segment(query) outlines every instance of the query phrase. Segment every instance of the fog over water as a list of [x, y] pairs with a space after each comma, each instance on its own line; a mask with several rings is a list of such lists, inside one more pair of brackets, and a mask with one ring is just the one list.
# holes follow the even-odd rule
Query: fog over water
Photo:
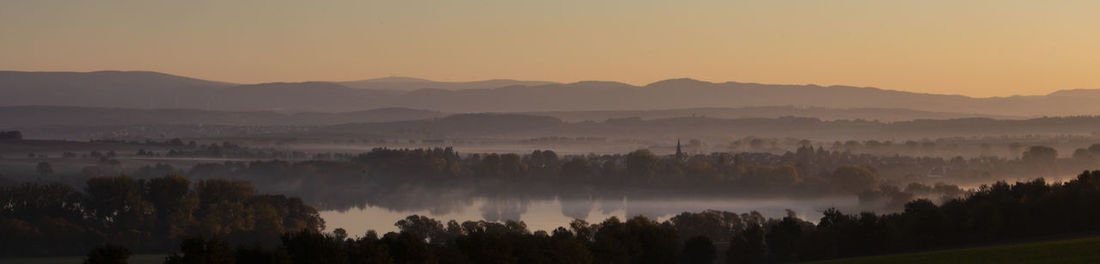
[[[627, 153], [639, 149], [648, 149], [661, 154], [674, 154], [673, 146], [667, 144], [674, 144], [674, 139], [670, 141], [654, 142], [646, 141], [617, 143], [575, 145], [532, 144], [524, 145], [516, 144], [474, 143], [462, 145], [441, 145], [409, 144], [405, 145], [397, 144], [381, 144], [377, 145], [361, 144], [290, 144], [279, 147], [291, 150], [318, 153], [332, 152], [337, 153], [363, 153], [379, 148], [411, 149], [424, 148], [438, 148], [449, 147], [460, 153], [512, 153], [527, 154], [534, 150], [551, 150], [559, 154], [564, 155], [611, 154]], [[262, 145], [258, 147], [266, 147]]]
[[582, 219], [590, 223], [598, 223], [612, 216], [622, 219], [633, 216], [642, 215], [662, 221], [682, 212], [698, 212], [708, 210], [715, 210], [745, 213], [756, 211], [767, 217], [774, 218], [786, 216], [788, 208], [803, 219], [815, 221], [821, 217], [824, 210], [833, 207], [846, 211], [857, 211], [860, 203], [854, 195], [816, 199], [700, 198], [640, 199], [603, 199], [583, 200], [571, 199], [563, 200], [558, 198], [533, 200], [505, 198], [477, 198], [457, 203], [440, 202], [447, 205], [418, 210], [394, 209], [373, 205], [345, 210], [321, 210], [321, 216], [326, 222], [326, 229], [344, 228], [350, 235], [363, 235], [368, 229], [383, 233], [397, 230], [393, 223], [410, 215], [423, 215], [445, 222], [451, 220], [460, 222], [484, 220], [491, 221], [519, 220], [524, 222], [531, 231], [541, 230], [550, 231], [558, 227], [566, 227], [574, 219]]

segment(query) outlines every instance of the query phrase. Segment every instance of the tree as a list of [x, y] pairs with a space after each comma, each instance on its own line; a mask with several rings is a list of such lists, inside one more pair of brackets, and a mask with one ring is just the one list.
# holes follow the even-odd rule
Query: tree
[[433, 243], [438, 243], [442, 241], [434, 241], [438, 234], [443, 232], [443, 224], [437, 220], [425, 216], [411, 215], [403, 219], [398, 221], [394, 224], [400, 229], [402, 233], [408, 233], [422, 239], [431, 239]]
[[797, 244], [801, 237], [803, 232], [802, 227], [803, 221], [791, 215], [784, 218], [777, 223], [771, 226], [765, 237], [765, 240], [768, 246], [768, 251], [772, 259], [781, 262], [789, 262], [797, 260], [798, 252]]
[[315, 231], [306, 230], [301, 231], [284, 235], [282, 239], [283, 246], [292, 259], [294, 263], [347, 263], [347, 256], [342, 246], [344, 241], [338, 240], [336, 236]]
[[211, 179], [198, 182], [195, 187], [199, 197], [200, 203], [204, 205], [217, 203], [222, 201], [229, 202], [240, 202], [253, 194], [255, 190], [253, 186], [249, 182], [237, 180], [219, 179]]
[[852, 193], [858, 193], [867, 190], [875, 189], [879, 184], [878, 174], [868, 168], [856, 166], [843, 166], [833, 171], [830, 183], [838, 189], [845, 192]]
[[624, 223], [613, 217], [603, 222], [596, 233], [592, 250], [597, 263], [675, 263], [679, 241], [674, 230], [669, 225], [661, 225], [642, 216], [637, 216]]
[[165, 264], [231, 264], [235, 263], [234, 254], [227, 241], [217, 238], [205, 239], [202, 237], [196, 237], [183, 240], [180, 245], [180, 251], [165, 259]]
[[726, 253], [726, 262], [729, 264], [744, 264], [755, 263], [763, 260], [767, 250], [766, 244], [764, 242], [764, 230], [759, 224], [752, 223], [738, 236], [732, 238]]
[[145, 227], [153, 220], [152, 213], [154, 209], [153, 205], [143, 199], [143, 182], [126, 176], [119, 176], [115, 177], [98, 177], [92, 178], [87, 181], [86, 193], [88, 197], [88, 208], [95, 220], [104, 225], [110, 226], [117, 230], [124, 230]]
[[87, 255], [83, 263], [88, 264], [126, 264], [131, 254], [131, 251], [124, 247], [119, 245], [109, 244], [102, 244], [92, 249]]
[[[308, 230], [315, 231], [323, 229], [323, 223], [316, 210], [297, 198], [290, 198], [280, 195], [251, 195], [236, 201], [221, 201], [200, 206], [194, 192], [188, 189], [188, 180], [179, 176], [169, 176], [142, 181], [125, 176], [89, 178], [83, 193], [63, 183], [42, 184], [26, 183], [16, 186], [0, 185], [0, 257], [23, 256], [67, 255], [80, 254], [102, 242], [109, 241], [139, 252], [163, 252], [179, 245], [180, 238], [197, 235], [204, 232], [223, 235], [229, 242], [274, 247], [285, 230]], [[207, 246], [188, 246], [192, 248], [210, 248]], [[274, 258], [280, 257], [272, 254], [264, 255]]]
[[1056, 150], [1050, 147], [1044, 146], [1033, 146], [1023, 153], [1022, 161], [1031, 166], [1035, 172], [1040, 174], [1040, 176], [1054, 176], [1057, 172], [1057, 156], [1058, 154]]
[[500, 162], [499, 171], [501, 174], [501, 176], [507, 179], [517, 180], [528, 174], [527, 173], [529, 168], [527, 164], [523, 162], [521, 157], [519, 155], [512, 153], [500, 155]]
[[394, 263], [393, 259], [388, 254], [388, 249], [380, 241], [377, 234], [371, 229], [365, 236], [354, 241], [348, 241], [347, 252], [348, 258], [350, 263], [380, 264], [387, 263]]
[[1094, 157], [1100, 156], [1100, 143], [1096, 143], [1089, 146], [1087, 149]]
[[669, 219], [668, 221], [676, 230], [679, 237], [688, 238], [693, 238], [699, 236], [706, 236], [712, 241], [719, 241], [728, 239], [741, 231], [744, 226], [740, 217], [735, 213], [712, 210], [706, 210], [706, 211], [695, 213], [684, 212]]
[[571, 182], [578, 183], [587, 181], [591, 176], [592, 169], [587, 159], [580, 157], [574, 157], [563, 164], [560, 171], [562, 179], [566, 179]]
[[1033, 146], [1023, 153], [1022, 159], [1027, 162], [1036, 163], [1050, 163], [1054, 162], [1057, 158], [1057, 151], [1051, 147], [1043, 146]]
[[681, 256], [681, 262], [691, 264], [708, 264], [713, 263], [714, 259], [716, 256], [716, 249], [711, 239], [705, 236], [696, 236], [686, 241], [685, 243], [683, 252]]
[[1094, 154], [1090, 151], [1087, 149], [1083, 148], [1079, 148], [1074, 151], [1074, 152], [1072, 156], [1074, 159], [1081, 160], [1091, 160], [1094, 158]]
[[945, 228], [948, 220], [938, 206], [929, 200], [925, 199], [918, 199], [905, 204], [905, 209], [903, 214], [906, 218], [903, 224], [903, 231], [907, 233], [908, 237], [905, 242], [912, 244], [914, 248], [919, 249], [929, 248], [937, 245], [942, 236], [940, 235]]
[[388, 255], [393, 257], [393, 263], [437, 263], [431, 247], [425, 241], [425, 240], [407, 232], [396, 233], [390, 232], [383, 236], [381, 243], [385, 244], [389, 250]]
[[629, 177], [636, 179], [641, 179], [642, 182], [654, 180], [655, 181], [659, 158], [647, 149], [641, 149], [643, 150], [638, 150], [628, 153], [626, 157], [626, 167]]
[[198, 200], [196, 196], [190, 192], [190, 180], [178, 175], [171, 175], [169, 176], [150, 179], [146, 185], [144, 197], [156, 208], [158, 232], [169, 237], [178, 237], [186, 232], [187, 224], [191, 222], [194, 211], [198, 209]]

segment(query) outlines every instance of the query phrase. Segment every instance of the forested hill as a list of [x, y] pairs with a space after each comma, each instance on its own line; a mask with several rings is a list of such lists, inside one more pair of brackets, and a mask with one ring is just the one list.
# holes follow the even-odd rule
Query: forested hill
[[178, 108], [220, 110], [276, 110], [342, 112], [388, 107], [403, 107], [451, 112], [516, 112], [638, 110], [715, 107], [790, 106], [844, 108], [900, 108], [924, 111], [1016, 116], [1100, 114], [1100, 105], [1092, 103], [1100, 100], [1100, 90], [1075, 90], [1055, 92], [1047, 95], [977, 98], [955, 95], [927, 94], [864, 87], [766, 84], [731, 82], [716, 83], [687, 79], [672, 79], [639, 86], [622, 83], [591, 81], [561, 84], [557, 83], [514, 81], [493, 81], [460, 83], [430, 82], [421, 86], [409, 86], [408, 82], [370, 82], [366, 87], [360, 82], [326, 82], [270, 83], [238, 85], [149, 72], [7, 72], [0, 72], [0, 106], [35, 105], [141, 108]]

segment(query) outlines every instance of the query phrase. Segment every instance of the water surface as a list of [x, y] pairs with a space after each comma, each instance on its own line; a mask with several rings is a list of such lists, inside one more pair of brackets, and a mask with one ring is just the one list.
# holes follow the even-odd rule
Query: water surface
[[477, 198], [466, 201], [439, 201], [443, 206], [425, 209], [391, 209], [369, 204], [361, 208], [353, 208], [346, 210], [328, 210], [319, 212], [326, 222], [326, 231], [342, 227], [352, 236], [360, 236], [368, 230], [374, 230], [380, 233], [396, 231], [395, 222], [413, 214], [427, 216], [443, 222], [454, 220], [461, 222], [483, 220], [492, 221], [519, 220], [525, 222], [529, 230], [552, 230], [566, 225], [574, 219], [582, 219], [591, 223], [598, 223], [612, 216], [622, 219], [628, 216], [642, 215], [660, 221], [664, 221], [682, 212], [699, 212], [707, 210], [717, 210], [744, 213], [756, 211], [769, 218], [779, 218], [787, 215], [787, 209], [792, 210], [800, 218], [815, 222], [821, 217], [824, 210], [833, 207], [846, 211], [858, 211], [859, 200], [854, 196], [812, 199], [736, 199], [732, 198], [636, 199], [548, 199], [530, 200], [503, 198]]

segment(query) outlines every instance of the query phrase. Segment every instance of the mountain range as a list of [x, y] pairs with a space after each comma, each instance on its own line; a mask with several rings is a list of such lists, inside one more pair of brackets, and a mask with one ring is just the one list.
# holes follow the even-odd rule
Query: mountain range
[[593, 81], [562, 83], [504, 80], [473, 82], [439, 82], [410, 78], [386, 78], [362, 81], [241, 84], [203, 80], [153, 72], [102, 71], [98, 72], [32, 72], [4, 71], [0, 74], [0, 106], [58, 106], [159, 109], [192, 109], [229, 111], [319, 112], [354, 112], [380, 108], [401, 107], [454, 113], [499, 112], [627, 111], [696, 108], [734, 108], [779, 106], [837, 108], [905, 109], [939, 113], [959, 113], [983, 116], [1012, 116], [1025, 117], [1079, 115], [1093, 115], [1100, 112], [1100, 90], [1064, 90], [1045, 95], [978, 98], [956, 95], [916, 93], [864, 87], [767, 84], [731, 82], [717, 83], [688, 79], [671, 79], [640, 86], [615, 82]]
[[497, 79], [480, 81], [458, 82], [441, 82], [418, 78], [402, 77], [386, 77], [382, 78], [355, 81], [339, 82], [339, 84], [352, 88], [381, 90], [404, 91], [411, 91], [423, 89], [457, 90], [480, 89], [487, 89], [510, 86], [532, 86], [558, 84], [554, 82], [536, 81], [525, 81], [505, 79]]

